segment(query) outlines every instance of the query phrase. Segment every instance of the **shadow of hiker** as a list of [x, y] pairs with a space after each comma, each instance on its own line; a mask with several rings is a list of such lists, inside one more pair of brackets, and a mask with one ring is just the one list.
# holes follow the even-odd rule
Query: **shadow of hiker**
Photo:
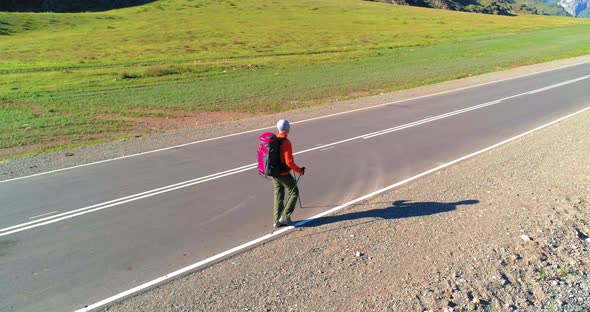
[[477, 200], [467, 200], [451, 203], [429, 202], [419, 202], [413, 203], [406, 200], [398, 200], [393, 203], [392, 206], [385, 208], [354, 212], [338, 215], [321, 217], [304, 224], [299, 227], [315, 227], [332, 223], [366, 218], [381, 219], [397, 219], [414, 217], [430, 215], [452, 211], [456, 209], [458, 205], [473, 205], [480, 202]]

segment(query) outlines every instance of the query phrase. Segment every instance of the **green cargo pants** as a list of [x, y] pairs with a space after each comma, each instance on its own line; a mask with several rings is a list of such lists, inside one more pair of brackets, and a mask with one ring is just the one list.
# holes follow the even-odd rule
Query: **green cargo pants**
[[[294, 210], [299, 196], [299, 191], [294, 178], [291, 174], [285, 176], [273, 177], [274, 197], [274, 212], [273, 219], [274, 223], [278, 222], [279, 218], [285, 219], [288, 217], [290, 217]], [[289, 195], [286, 205], [284, 203], [285, 190], [287, 190]]]

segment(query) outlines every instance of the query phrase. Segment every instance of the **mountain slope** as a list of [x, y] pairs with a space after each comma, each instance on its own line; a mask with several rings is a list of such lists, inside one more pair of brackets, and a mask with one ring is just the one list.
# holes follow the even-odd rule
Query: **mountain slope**
[[580, 16], [580, 13], [586, 9], [587, 9], [588, 5], [588, 1], [586, 0], [561, 0], [557, 3], [561, 6], [571, 15], [574, 16]]
[[[499, 15], [529, 14], [544, 15], [567, 16], [568, 12], [557, 2], [552, 3], [541, 0], [366, 0], [369, 1], [381, 2], [393, 4], [416, 6], [420, 7], [435, 8], [449, 10], [470, 12]], [[583, 0], [560, 0], [575, 2]]]

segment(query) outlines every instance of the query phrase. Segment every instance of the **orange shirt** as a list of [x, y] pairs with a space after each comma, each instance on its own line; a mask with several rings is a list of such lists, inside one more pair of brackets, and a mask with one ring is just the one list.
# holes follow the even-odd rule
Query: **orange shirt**
[[[281, 143], [280, 150], [280, 154], [281, 162], [287, 165], [291, 169], [297, 173], [301, 175], [302, 169], [295, 164], [292, 152], [292, 147], [291, 143], [287, 138], [287, 133], [282, 132], [277, 135], [278, 138], [282, 138], [286, 139]], [[285, 172], [281, 172], [282, 177], [290, 174], [290, 170]]]

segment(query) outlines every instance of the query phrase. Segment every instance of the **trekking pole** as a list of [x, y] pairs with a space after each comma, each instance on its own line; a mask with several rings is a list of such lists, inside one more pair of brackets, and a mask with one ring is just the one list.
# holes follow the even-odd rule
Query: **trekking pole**
[[[301, 193], [299, 189], [299, 194], [298, 198], [301, 210], [302, 209], [303, 209], [301, 202]], [[300, 179], [302, 175], [300, 173], [296, 179], [296, 186], [298, 189], [298, 185], [299, 179]], [[289, 201], [289, 200], [290, 199], [286, 200]]]
[[[299, 189], [299, 195], [298, 199], [299, 199], [300, 208], [303, 209], [301, 201], [301, 192]], [[298, 187], [298, 182], [302, 175], [300, 173], [296, 180], [296, 187]]]

